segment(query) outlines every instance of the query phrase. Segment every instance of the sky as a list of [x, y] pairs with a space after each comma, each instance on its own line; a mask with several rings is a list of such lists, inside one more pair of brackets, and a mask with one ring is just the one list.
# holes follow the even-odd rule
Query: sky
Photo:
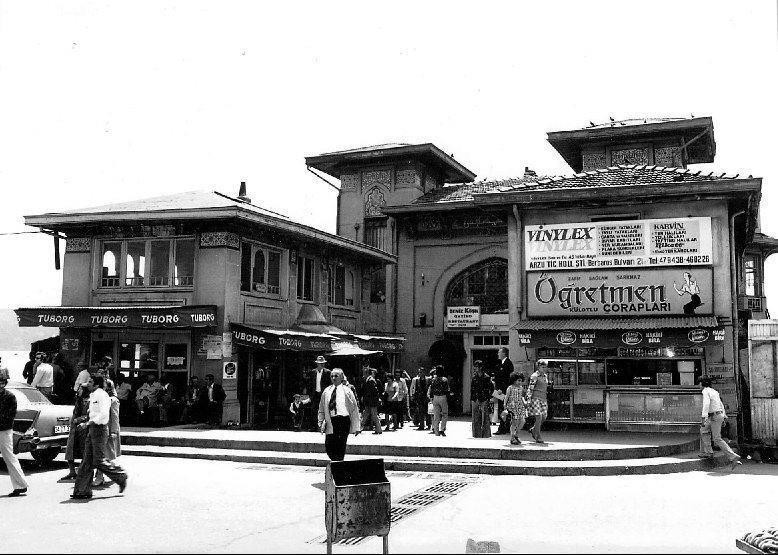
[[[717, 146], [716, 163], [696, 168], [763, 177], [762, 230], [778, 238], [778, 161], [773, 137], [778, 121], [778, 19], [775, 2], [662, 1], [640, 2], [360, 2], [100, 1], [36, 2], [0, 0], [0, 233], [24, 231], [23, 216], [207, 188], [235, 195], [242, 180], [254, 202], [326, 231], [334, 232], [336, 192], [307, 171], [303, 157], [346, 148], [392, 142], [433, 142], [484, 179], [522, 175], [526, 165], [543, 175], [573, 173], [546, 141], [546, 132], [580, 128], [609, 118], [713, 116]], [[40, 235], [0, 235], [0, 308], [60, 304], [62, 274], [54, 269], [52, 238]], [[778, 258], [768, 259], [766, 286], [769, 306], [778, 317]]]

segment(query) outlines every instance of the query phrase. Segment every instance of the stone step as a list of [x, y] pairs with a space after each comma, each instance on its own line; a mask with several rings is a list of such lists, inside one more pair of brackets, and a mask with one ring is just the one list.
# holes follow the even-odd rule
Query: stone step
[[[712, 470], [726, 465], [726, 457], [718, 453], [714, 460], [706, 460], [688, 455], [632, 459], [577, 461], [525, 461], [465, 458], [438, 458], [383, 456], [387, 470], [498, 475], [577, 476], [583, 475], [597, 476], [675, 473], [702, 470]], [[248, 463], [325, 467], [329, 461], [325, 454], [315, 452], [303, 453], [215, 448], [142, 446], [134, 445], [122, 445], [122, 455], [215, 460]], [[361, 457], [349, 457], [350, 461]]]
[[[346, 454], [357, 456], [386, 457], [415, 457], [511, 461], [585, 461], [639, 459], [674, 456], [696, 451], [699, 445], [699, 439], [688, 436], [683, 436], [674, 441], [656, 445], [588, 445], [550, 440], [548, 444], [523, 443], [519, 448], [509, 445], [507, 435], [500, 441], [481, 440], [484, 447], [473, 445], [474, 440], [465, 441], [460, 439], [437, 438], [424, 435], [430, 443], [438, 443], [438, 445], [407, 445], [382, 443], [379, 436], [364, 434], [358, 439], [350, 439]], [[186, 447], [201, 449], [218, 449], [306, 454], [324, 454], [323, 436], [313, 433], [290, 434], [292, 439], [235, 439], [240, 432], [233, 432], [229, 437], [213, 437], [206, 433], [166, 432], [157, 433], [122, 431], [122, 444], [127, 446]]]

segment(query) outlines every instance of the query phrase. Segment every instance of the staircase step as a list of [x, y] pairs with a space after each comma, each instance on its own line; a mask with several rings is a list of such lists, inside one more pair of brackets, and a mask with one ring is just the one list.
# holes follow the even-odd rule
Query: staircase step
[[[547, 461], [529, 460], [504, 460], [469, 458], [383, 456], [387, 470], [503, 475], [574, 476], [601, 476], [635, 474], [656, 474], [707, 470], [726, 465], [726, 456], [719, 454], [712, 460], [705, 460], [687, 453], [687, 455], [629, 459], [611, 459], [582, 461], [564, 460]], [[325, 454], [316, 452], [298, 453], [275, 451], [188, 447], [180, 446], [122, 445], [122, 455], [215, 460], [268, 464], [325, 467], [329, 461]]]

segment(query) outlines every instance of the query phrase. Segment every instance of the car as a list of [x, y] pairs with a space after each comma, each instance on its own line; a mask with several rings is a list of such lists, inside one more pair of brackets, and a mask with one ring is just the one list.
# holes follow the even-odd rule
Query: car
[[74, 407], [66, 405], [55, 405], [37, 389], [23, 382], [9, 382], [5, 388], [17, 398], [17, 412], [13, 427], [13, 441], [14, 453], [24, 453], [29, 452], [36, 461], [42, 464], [46, 464], [52, 462], [67, 444], [70, 428], [70, 422]]

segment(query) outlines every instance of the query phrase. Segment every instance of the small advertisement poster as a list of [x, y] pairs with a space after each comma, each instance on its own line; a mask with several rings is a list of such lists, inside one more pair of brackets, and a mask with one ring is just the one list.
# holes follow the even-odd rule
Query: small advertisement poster
[[527, 271], [553, 271], [575, 269], [620, 268], [635, 268], [659, 266], [696, 266], [713, 264], [711, 224], [710, 217], [656, 219], [556, 224], [525, 226], [524, 237], [525, 267]]
[[225, 361], [223, 364], [223, 380], [229, 380], [237, 378], [237, 362]]
[[707, 315], [713, 313], [713, 272], [711, 268], [667, 268], [660, 269], [553, 272], [531, 272], [527, 275], [528, 287], [528, 315], [532, 317], [544, 316], [565, 317], [598, 317], [688, 315]]
[[451, 329], [471, 329], [480, 327], [480, 306], [461, 306], [451, 307], [447, 308], [446, 328]]

